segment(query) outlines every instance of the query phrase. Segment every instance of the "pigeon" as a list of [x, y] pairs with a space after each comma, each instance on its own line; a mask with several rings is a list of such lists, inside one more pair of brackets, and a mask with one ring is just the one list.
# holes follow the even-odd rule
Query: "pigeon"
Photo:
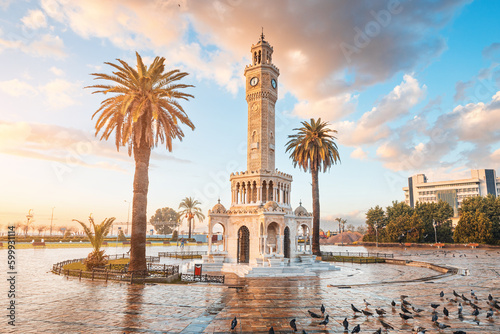
[[449, 316], [449, 312], [447, 308], [445, 307], [444, 306], [443, 311], [444, 316], [448, 317]]
[[309, 315], [313, 318], [322, 319], [323, 317], [309, 310], [308, 311]]
[[493, 300], [493, 298], [491, 294], [491, 292], [488, 296], [488, 300], [491, 301]]
[[412, 310], [416, 313], [418, 314], [419, 313], [423, 312], [424, 310], [420, 308], [416, 308], [412, 306]]
[[271, 327], [268, 332], [270, 334], [275, 334], [274, 328], [272, 327]]
[[466, 332], [461, 330], [457, 330], [459, 331], [453, 331], [453, 334], [466, 334]]
[[382, 333], [382, 329], [380, 327], [379, 329], [372, 333], [375, 334], [381, 334]]
[[320, 309], [322, 314], [324, 315], [325, 312], [325, 308], [323, 304], [322, 304]]
[[396, 306], [396, 304], [394, 300], [391, 302], [391, 306], [394, 307]]
[[236, 317], [235, 316], [231, 323], [231, 330], [234, 330], [236, 327], [238, 322]]
[[473, 289], [471, 289], [471, 293], [470, 293], [472, 298], [477, 299], [477, 298]]
[[360, 331], [360, 326], [358, 323], [353, 329], [351, 333], [359, 333]]
[[329, 322], [329, 315], [327, 314], [323, 321], [320, 322], [319, 325], [324, 325], [326, 328], [326, 326]]
[[386, 311], [384, 309], [380, 309], [379, 308], [375, 309], [376, 313], [380, 316], [384, 316], [382, 315], [386, 314]]
[[349, 323], [347, 319], [348, 318], [345, 318], [342, 323], [343, 327], [344, 325], [344, 330], [347, 331], [348, 331]]
[[361, 313], [361, 311], [354, 306], [355, 305], [351, 304], [351, 307], [355, 315], [357, 313]]
[[454, 289], [453, 291], [453, 295], [456, 297], [460, 297], [461, 299], [461, 297]]
[[297, 331], [296, 320], [295, 318], [290, 321], [290, 327], [295, 331], [293, 332]]
[[479, 310], [478, 309], [474, 309], [474, 311], [472, 313], [473, 316], [477, 317], [479, 314]]
[[307, 334], [305, 330], [302, 330], [302, 334]]
[[372, 316], [373, 314], [374, 313], [364, 310], [362, 310], [362, 313], [366, 316]]
[[445, 329], [450, 327], [450, 326], [443, 323], [440, 323], [436, 321], [435, 323], [438, 328], [441, 329]]
[[470, 302], [470, 300], [462, 294], [461, 298], [466, 302]]
[[440, 304], [436, 304], [432, 303], [429, 305], [435, 310], [432, 312], [436, 312], [436, 308], [440, 306]]
[[411, 304], [411, 303], [404, 299], [402, 301], [402, 305], [405, 304], [403, 305], [410, 306]]
[[475, 309], [483, 309], [477, 305], [473, 303], [470, 303], [470, 306]]
[[413, 312], [410, 311], [402, 305], [401, 306], [401, 310], [405, 313], [411, 314]]
[[367, 299], [363, 299], [363, 300], [365, 304], [366, 308], [368, 308], [368, 306], [372, 305], [367, 301], [365, 300]]
[[409, 319], [413, 319], [413, 316], [402, 313], [399, 313], [400, 317], [406, 322]]
[[380, 319], [379, 320], [379, 321], [383, 327], [387, 330], [390, 329], [394, 330], [394, 327], [388, 323]]
[[486, 315], [487, 319], [491, 319], [493, 315], [493, 309], [491, 308], [487, 311]]
[[432, 322], [436, 322], [438, 319], [437, 313], [434, 313], [432, 316]]
[[413, 330], [418, 334], [423, 333], [421, 334], [425, 334], [426, 330], [426, 329], [420, 326], [415, 326]]
[[461, 303], [459, 303], [458, 308], [458, 314], [462, 314], [462, 312], [463, 308]]
[[444, 293], [442, 290], [440, 293], [440, 297], [443, 298], [444, 297]]
[[400, 295], [400, 299], [403, 300], [409, 297], [406, 295]]

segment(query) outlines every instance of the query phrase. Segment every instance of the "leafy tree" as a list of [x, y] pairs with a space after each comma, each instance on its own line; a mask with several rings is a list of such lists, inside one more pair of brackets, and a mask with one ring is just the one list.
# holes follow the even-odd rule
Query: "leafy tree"
[[378, 230], [379, 241], [384, 239], [385, 229], [384, 229], [387, 224], [387, 218], [384, 211], [378, 204], [375, 208], [371, 208], [367, 211], [366, 216], [366, 223], [368, 227], [367, 231], [363, 238], [363, 241], [376, 241], [376, 236], [377, 232], [375, 226]]
[[188, 219], [189, 233], [189, 240], [191, 237], [192, 229], [194, 229], [194, 217], [201, 221], [205, 218], [204, 214], [202, 213], [201, 209], [198, 205], [202, 204], [197, 200], [191, 197], [185, 197], [181, 202], [178, 209], [184, 209], [178, 213]]
[[36, 228], [38, 232], [38, 235], [42, 235], [40, 234], [48, 229], [48, 227], [44, 225], [38, 225]]
[[177, 230], [174, 230], [172, 234], [172, 240], [176, 241], [178, 238], [178, 234]]
[[105, 80], [112, 84], [93, 85], [87, 88], [95, 88], [94, 93], [111, 93], [115, 95], [104, 100], [99, 108], [92, 117], [100, 114], [96, 122], [96, 135], [102, 131], [101, 139], [108, 139], [115, 131], [115, 143], [118, 150], [122, 146], [128, 146], [128, 153], [134, 157], [135, 163], [135, 172], [133, 186], [133, 199], [131, 249], [129, 271], [146, 271], [147, 198], [149, 181], [148, 169], [152, 147], [165, 143], [168, 150], [172, 151], [172, 140], [176, 138], [182, 139], [184, 135], [180, 125], [184, 124], [194, 130], [193, 124], [178, 101], [187, 100], [195, 96], [183, 92], [183, 89], [194, 86], [177, 83], [189, 74], [178, 70], [165, 71], [165, 58], [156, 57], [149, 67], [145, 66], [140, 55], [136, 52], [137, 64], [137, 69], [132, 68], [128, 63], [118, 59], [119, 64], [104, 63], [114, 68], [113, 74], [91, 73], [95, 78]]
[[469, 243], [473, 242], [478, 243], [491, 243], [493, 240], [492, 226], [492, 222], [488, 218], [485, 213], [478, 211], [472, 212], [467, 211], [463, 212], [454, 233], [454, 241], [458, 243]]
[[118, 233], [117, 240], [123, 242], [123, 241], [127, 241], [127, 239], [123, 231], [123, 230], [120, 229]]
[[387, 224], [386, 228], [386, 232], [383, 237], [383, 241], [392, 242], [418, 242], [420, 238], [423, 231], [423, 225], [422, 221], [415, 212], [411, 215], [405, 214], [396, 216]]
[[500, 243], [500, 197], [496, 197], [490, 194], [485, 197], [477, 196], [464, 199], [461, 205], [460, 212], [461, 217], [467, 212], [473, 214], [476, 212], [480, 212], [484, 213], [486, 217], [491, 223], [491, 230], [488, 232], [492, 235], [490, 243]]
[[404, 202], [393, 201], [392, 206], [388, 206], [386, 209], [386, 214], [388, 223], [392, 221], [394, 219], [401, 216], [412, 216], [415, 210]]
[[317, 121], [311, 118], [309, 123], [305, 121], [301, 123], [303, 127], [294, 129], [297, 133], [289, 136], [289, 140], [286, 145], [286, 152], [291, 152], [290, 157], [292, 159], [294, 167], [298, 166], [306, 172], [310, 171], [312, 176], [313, 221], [313, 228], [312, 251], [314, 255], [320, 255], [320, 239], [319, 235], [320, 225], [319, 177], [319, 172], [325, 172], [330, 169], [332, 165], [340, 161], [340, 157], [334, 135], [338, 131], [327, 128], [329, 122], [322, 122], [320, 117]]
[[154, 227], [158, 234], [164, 234], [162, 235], [170, 234], [178, 223], [180, 216], [174, 209], [168, 207], [164, 207], [166, 208], [157, 209], [154, 215], [150, 217], [150, 222]]
[[422, 220], [424, 230], [420, 242], [431, 242], [435, 241], [434, 221], [436, 224], [436, 232], [438, 241], [443, 242], [452, 242], [453, 238], [452, 227], [450, 218], [453, 216], [453, 208], [446, 202], [440, 201], [437, 203], [433, 203], [417, 202], [415, 209], [415, 211]]
[[88, 226], [84, 223], [75, 219], [72, 220], [79, 223], [82, 227], [85, 233], [89, 239], [94, 250], [89, 254], [87, 258], [84, 262], [88, 270], [92, 270], [95, 267], [101, 266], [107, 264], [107, 259], [104, 255], [105, 250], [100, 249], [104, 240], [105, 236], [108, 234], [115, 219], [115, 217], [105, 219], [99, 224], [95, 224], [94, 220], [91, 215], [89, 218], [90, 226]]

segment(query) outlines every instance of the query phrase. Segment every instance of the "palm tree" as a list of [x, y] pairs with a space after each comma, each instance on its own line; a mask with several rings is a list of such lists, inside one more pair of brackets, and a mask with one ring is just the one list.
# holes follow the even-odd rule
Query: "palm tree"
[[111, 85], [95, 85], [88, 87], [98, 89], [92, 93], [110, 93], [117, 94], [102, 101], [100, 107], [92, 117], [100, 114], [96, 122], [96, 135], [102, 131], [101, 139], [107, 139], [115, 131], [115, 143], [118, 151], [120, 146], [127, 146], [129, 155], [134, 155], [135, 167], [133, 198], [130, 271], [146, 271], [147, 196], [149, 181], [148, 170], [151, 151], [154, 146], [165, 143], [168, 150], [172, 151], [172, 139], [178, 138], [182, 140], [184, 134], [180, 126], [181, 122], [194, 129], [193, 124], [179, 103], [179, 99], [186, 100], [195, 97], [180, 90], [193, 86], [176, 82], [189, 74], [175, 70], [165, 72], [165, 58], [156, 57], [149, 67], [145, 66], [140, 55], [136, 52], [137, 64], [136, 70], [123, 61], [118, 59], [119, 65], [106, 62], [116, 70], [112, 74], [92, 73], [95, 79], [99, 79], [111, 81]]
[[194, 228], [194, 222], [193, 218], [198, 218], [198, 220], [203, 220], [205, 217], [201, 210], [197, 205], [202, 204], [197, 200], [196, 200], [191, 197], [185, 197], [181, 202], [178, 209], [185, 209], [181, 211], [180, 210], [179, 214], [186, 217], [188, 221], [189, 231], [189, 238], [191, 238], [191, 233]]
[[310, 123], [305, 121], [301, 123], [304, 127], [294, 129], [297, 133], [289, 136], [290, 139], [286, 145], [286, 152], [291, 152], [290, 157], [292, 159], [294, 167], [298, 166], [305, 171], [310, 171], [312, 175], [313, 220], [313, 237], [312, 250], [314, 255], [320, 255], [319, 237], [320, 219], [319, 185], [318, 176], [321, 171], [326, 172], [332, 165], [340, 161], [340, 157], [336, 143], [333, 141], [337, 138], [330, 133], [336, 134], [337, 130], [332, 130], [328, 128], [328, 122], [322, 122], [320, 117], [317, 121], [311, 118]]
[[115, 219], [115, 217], [105, 219], [99, 224], [95, 224], [94, 220], [90, 214], [89, 218], [90, 226], [88, 226], [84, 223], [75, 219], [72, 220], [79, 223], [83, 228], [85, 233], [89, 239], [93, 248], [93, 250], [88, 256], [85, 262], [87, 269], [90, 270], [94, 267], [98, 266], [105, 265], [107, 261], [104, 255], [104, 250], [100, 250], [104, 240], [105, 236], [108, 234]]

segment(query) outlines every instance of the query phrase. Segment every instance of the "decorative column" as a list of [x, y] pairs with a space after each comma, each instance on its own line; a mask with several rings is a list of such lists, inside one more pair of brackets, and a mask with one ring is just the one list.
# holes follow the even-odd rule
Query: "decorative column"
[[211, 218], [209, 218], [208, 227], [209, 225], [208, 242], [208, 248], [207, 255], [210, 255], [212, 250], [212, 233]]
[[281, 237], [282, 236], [278, 235], [276, 237], [276, 254], [283, 254], [282, 250], [282, 246]]
[[228, 234], [227, 236], [227, 234], [223, 236], [223, 251], [226, 252], [227, 252]]
[[259, 184], [257, 187], [257, 203], [261, 203], [261, 194], [262, 188]]
[[267, 254], [268, 254], [267, 239], [267, 235], [265, 235], [263, 236], [264, 246], [264, 255]]
[[312, 235], [309, 235], [309, 254], [312, 254]]

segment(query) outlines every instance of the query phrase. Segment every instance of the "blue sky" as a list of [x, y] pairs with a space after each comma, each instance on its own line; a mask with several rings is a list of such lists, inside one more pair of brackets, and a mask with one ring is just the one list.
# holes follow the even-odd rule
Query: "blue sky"
[[113, 216], [126, 222], [128, 203], [132, 199], [133, 161], [123, 149], [116, 153], [113, 142], [100, 142], [94, 135], [92, 115], [103, 98], [82, 87], [92, 84], [91, 72], [111, 72], [104, 62], [119, 58], [134, 64], [136, 50], [149, 62], [157, 55], [166, 57], [168, 66], [190, 72], [185, 82], [197, 86], [189, 91], [197, 98], [182, 104], [196, 126], [195, 131], [186, 130], [184, 141], [175, 143], [172, 153], [161, 147], [155, 148], [151, 161], [148, 215], [161, 207], [175, 207], [186, 196], [198, 197], [205, 212], [220, 199], [228, 207], [230, 198], [229, 173], [246, 169], [246, 111], [243, 70], [250, 61], [250, 46], [257, 42], [263, 26], [266, 38], [274, 48], [273, 62], [280, 68], [279, 97], [276, 107], [276, 167], [293, 175], [292, 202], [296, 207], [301, 199], [306, 209], [311, 209], [310, 175], [293, 168], [284, 148], [288, 135], [305, 119], [321, 117], [338, 131], [338, 141], [342, 162], [320, 177], [321, 211], [324, 228], [332, 228], [334, 218], [342, 217], [354, 224], [363, 224], [365, 211], [376, 205], [388, 206], [393, 200], [402, 200], [407, 177], [416, 173], [424, 173], [432, 180], [466, 178], [471, 168], [500, 168], [500, 51], [499, 1], [330, 1], [177, 1], [1, 1], [0, 5], [0, 59], [4, 65], [0, 77], [0, 154], [2, 162], [0, 225], [24, 220], [29, 208], [34, 210], [36, 224], [49, 224], [52, 207], [56, 223], [70, 225], [73, 218], [82, 220], [92, 212], [97, 219]]

